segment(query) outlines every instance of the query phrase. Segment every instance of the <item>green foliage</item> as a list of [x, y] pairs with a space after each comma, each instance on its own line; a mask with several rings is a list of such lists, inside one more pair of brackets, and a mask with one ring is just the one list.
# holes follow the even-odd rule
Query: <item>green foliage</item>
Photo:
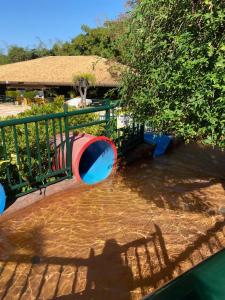
[[36, 90], [30, 90], [22, 92], [18, 90], [7, 90], [6, 92], [6, 96], [16, 99], [20, 105], [26, 98], [26, 104], [29, 105], [34, 103], [34, 102], [38, 104], [39, 102], [39, 104], [44, 102], [44, 99], [35, 98], [38, 93], [38, 91]]
[[42, 57], [51, 55], [51, 50], [47, 49], [47, 48], [44, 43], [40, 40], [38, 44], [35, 48], [28, 50], [30, 49], [26, 50], [29, 52], [30, 58], [31, 59], [39, 58]]
[[47, 56], [52, 54], [52, 51], [46, 48], [42, 42], [40, 42], [35, 48], [31, 49], [26, 48], [22, 47], [19, 47], [15, 45], [10, 46], [8, 49], [8, 53], [7, 55], [3, 54], [0, 51], [0, 65], [11, 63], [19, 62], [28, 60], [42, 57]]
[[3, 54], [0, 49], [0, 65], [8, 64], [9, 62], [9, 60], [8, 55]]
[[77, 74], [73, 76], [72, 83], [73, 81], [74, 85], [79, 85], [79, 81], [82, 80], [82, 81], [85, 80], [90, 87], [90, 85], [94, 86], [96, 83], [96, 78], [94, 74], [86, 73], [80, 73], [82, 74]]
[[1, 144], [0, 147], [0, 175], [2, 178], [4, 174], [2, 173], [6, 173], [3, 171], [5, 171], [7, 164], [8, 166], [9, 160], [5, 160], [4, 157], [3, 152], [3, 148]]
[[[41, 105], [32, 104], [31, 109], [25, 111], [19, 114], [18, 114], [16, 118], [23, 118], [40, 115], [52, 114], [60, 112], [63, 112], [64, 98], [64, 96], [59, 96], [55, 98], [53, 102], [48, 103]], [[10, 119], [13, 117], [10, 117], [6, 119]]]
[[29, 49], [21, 47], [15, 46], [10, 46], [8, 50], [8, 61], [11, 63], [19, 62], [42, 57], [50, 55], [51, 51], [44, 47], [43, 43], [40, 42], [40, 43], [37, 47], [33, 49]]
[[26, 91], [23, 93], [23, 97], [31, 100], [35, 100], [34, 99], [37, 94], [37, 91], [33, 90], [31, 91]]
[[22, 47], [12, 46], [11, 46], [8, 51], [8, 55], [9, 61], [13, 63], [22, 61], [29, 60], [31, 58], [30, 55], [29, 51], [28, 51]]
[[71, 50], [74, 51], [80, 55], [97, 55], [105, 57], [110, 57], [111, 55], [111, 49], [109, 32], [107, 27], [102, 27], [91, 29], [89, 27], [82, 25], [83, 33], [78, 36], [71, 41]]
[[20, 97], [20, 92], [19, 91], [7, 90], [6, 92], [6, 96], [11, 97], [17, 99], [15, 98]]
[[[11, 153], [7, 159], [5, 159], [4, 154], [3, 147], [0, 143], [0, 181], [2, 185], [4, 185], [7, 193], [9, 188], [8, 186], [7, 173], [6, 171], [8, 168], [9, 172], [10, 172], [14, 174], [14, 178], [18, 178], [18, 167], [16, 164], [16, 156], [12, 154]], [[16, 169], [16, 173], [15, 171]]]
[[113, 47], [113, 38], [111, 30], [111, 25], [108, 23], [103, 26], [92, 29], [85, 25], [82, 26], [83, 33], [74, 38], [69, 42], [63, 43], [58, 41], [53, 47], [51, 52], [55, 55], [96, 55], [107, 58], [111, 58], [115, 56], [115, 51]]
[[122, 39], [127, 44], [126, 61], [130, 65], [130, 69], [124, 76], [121, 88], [121, 94], [128, 108], [142, 121], [149, 121], [155, 130], [172, 133], [183, 137], [187, 140], [197, 139], [209, 144], [225, 147], [225, 41], [224, 37], [225, 17], [224, 2], [220, 0], [183, 1], [175, 0], [160, 0], [156, 1], [150, 0], [143, 0], [135, 8], [127, 22], [127, 30]]
[[91, 85], [94, 86], [96, 82], [96, 79], [94, 74], [87, 73], [83, 73], [75, 75], [74, 76], [72, 80], [73, 83], [75, 88], [76, 88], [77, 86], [80, 94], [81, 100], [81, 106], [84, 107], [86, 106], [86, 101], [87, 93], [88, 89]]

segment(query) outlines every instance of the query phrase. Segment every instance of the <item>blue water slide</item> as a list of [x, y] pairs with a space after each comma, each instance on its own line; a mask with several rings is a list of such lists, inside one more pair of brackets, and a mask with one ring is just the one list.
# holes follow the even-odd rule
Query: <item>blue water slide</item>
[[86, 149], [81, 158], [79, 166], [80, 176], [84, 182], [90, 185], [97, 183], [103, 180], [109, 176], [112, 171], [115, 161], [115, 154], [114, 150], [110, 144], [104, 141], [97, 141], [92, 144]]
[[154, 148], [153, 156], [154, 158], [165, 154], [165, 153], [172, 141], [172, 136], [169, 135], [155, 134], [151, 132], [146, 132], [144, 135], [144, 141], [149, 144], [154, 145], [155, 145], [155, 150]]

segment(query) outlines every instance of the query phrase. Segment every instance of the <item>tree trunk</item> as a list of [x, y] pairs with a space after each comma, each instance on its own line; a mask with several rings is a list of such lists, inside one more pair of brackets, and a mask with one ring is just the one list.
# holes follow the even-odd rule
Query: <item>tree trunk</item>
[[82, 79], [78, 80], [78, 87], [81, 98], [81, 107], [86, 107], [87, 89], [88, 91], [89, 85], [89, 84], [87, 80], [84, 78], [80, 78]]
[[79, 91], [81, 98], [81, 107], [84, 107], [84, 94], [81, 86], [79, 86]]
[[82, 107], [86, 107], [86, 103], [87, 93], [88, 87], [83, 87], [79, 86], [79, 91], [81, 98], [81, 105]]
[[88, 87], [85, 87], [84, 90], [84, 94], [83, 92], [84, 100], [83, 98], [84, 104], [85, 108], [86, 107], [86, 103], [87, 93]]

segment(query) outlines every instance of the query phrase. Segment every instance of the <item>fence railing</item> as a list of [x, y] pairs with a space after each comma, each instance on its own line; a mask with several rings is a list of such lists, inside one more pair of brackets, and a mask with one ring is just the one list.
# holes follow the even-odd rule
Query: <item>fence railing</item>
[[[72, 111], [65, 104], [63, 112], [47, 115], [35, 116], [19, 119], [11, 119], [0, 122], [0, 180], [6, 189], [7, 195], [11, 198], [16, 198], [31, 192], [35, 191], [62, 180], [72, 177], [71, 164], [70, 133], [85, 128], [85, 132], [92, 133], [99, 135], [105, 135], [112, 138], [115, 142], [117, 146], [119, 155], [123, 155], [129, 149], [139, 143], [143, 140], [143, 127], [133, 121], [131, 126], [125, 128], [117, 129], [117, 117], [114, 109], [119, 105], [119, 101], [106, 101], [104, 105]], [[65, 158], [60, 167], [56, 170], [52, 167], [53, 157], [56, 159], [55, 164], [58, 165], [57, 158], [58, 145], [57, 142], [59, 140], [63, 159], [64, 157], [65, 142], [67, 151], [66, 150]], [[99, 116], [99, 112], [104, 112], [104, 118]]]

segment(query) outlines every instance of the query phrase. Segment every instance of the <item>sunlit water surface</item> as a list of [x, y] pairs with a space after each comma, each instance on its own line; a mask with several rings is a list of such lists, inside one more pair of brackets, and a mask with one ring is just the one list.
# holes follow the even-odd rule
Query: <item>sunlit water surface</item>
[[182, 145], [167, 155], [157, 159], [138, 162], [113, 175], [106, 181], [93, 187], [66, 190], [43, 200], [14, 214], [0, 222], [0, 299], [116, 299], [138, 299], [180, 274], [205, 258], [225, 246], [224, 233], [225, 191], [225, 155], [218, 151], [194, 145]]

